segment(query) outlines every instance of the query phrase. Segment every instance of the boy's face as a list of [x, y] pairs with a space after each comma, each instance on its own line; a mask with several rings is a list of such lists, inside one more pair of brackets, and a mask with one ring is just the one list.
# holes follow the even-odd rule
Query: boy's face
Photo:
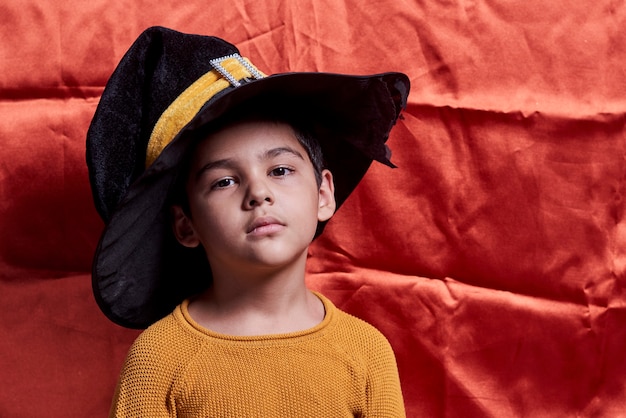
[[290, 125], [268, 122], [249, 121], [233, 125], [213, 134], [200, 143], [193, 158], [187, 186], [190, 214], [186, 216], [180, 207], [174, 207], [174, 229], [179, 242], [188, 247], [203, 245], [214, 273], [216, 269], [279, 268], [306, 257], [306, 251], [315, 234], [318, 222], [328, 220], [335, 211], [334, 189], [331, 172], [323, 170], [321, 185], [318, 187], [313, 167], [306, 151], [298, 141]]

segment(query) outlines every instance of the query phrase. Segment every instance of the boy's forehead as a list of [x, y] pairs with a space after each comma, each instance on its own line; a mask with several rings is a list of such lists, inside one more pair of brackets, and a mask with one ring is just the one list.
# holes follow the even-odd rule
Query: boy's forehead
[[252, 120], [232, 123], [203, 137], [198, 144], [194, 153], [194, 160], [199, 164], [203, 160], [212, 159], [233, 158], [237, 156], [248, 156], [261, 157], [266, 156], [270, 150], [280, 148], [291, 148], [303, 157], [307, 157], [307, 152], [298, 140], [293, 127], [286, 123], [270, 121], [256, 121]]

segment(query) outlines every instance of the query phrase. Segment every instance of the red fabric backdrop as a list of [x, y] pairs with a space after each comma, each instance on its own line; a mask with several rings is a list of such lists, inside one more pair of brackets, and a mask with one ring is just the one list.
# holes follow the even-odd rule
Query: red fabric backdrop
[[142, 30], [156, 24], [190, 32], [216, 35], [232, 41], [263, 71], [406, 72], [413, 81], [409, 107], [390, 140], [398, 170], [375, 165], [311, 250], [309, 283], [346, 310], [371, 322], [388, 336], [396, 352], [409, 417], [626, 416], [626, 199], [626, 142], [624, 126], [626, 103], [626, 5], [612, 0], [555, 1], [316, 0], [108, 1], [4, 0], [0, 6], [0, 328], [0, 417], [90, 417], [106, 415], [121, 362], [136, 333], [107, 322], [92, 299], [89, 273], [92, 254], [103, 225], [93, 209], [84, 160], [86, 130], [106, 80], [123, 53]]

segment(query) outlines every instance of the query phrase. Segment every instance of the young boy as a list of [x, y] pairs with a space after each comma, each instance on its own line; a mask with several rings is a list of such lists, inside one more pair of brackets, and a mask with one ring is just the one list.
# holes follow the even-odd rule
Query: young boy
[[407, 99], [409, 84], [404, 74], [390, 73], [364, 77], [316, 73], [288, 73], [266, 77], [239, 55], [235, 47], [217, 38], [185, 34], [158, 27], [143, 32], [124, 57], [106, 87], [87, 135], [87, 158], [96, 207], [107, 224], [96, 252], [93, 270], [94, 295], [104, 313], [118, 325], [145, 329], [130, 349], [115, 394], [110, 416], [174, 417], [191, 416], [397, 417], [405, 414], [394, 355], [386, 339], [370, 325], [337, 309], [327, 298], [306, 288], [304, 278], [308, 246], [363, 176], [373, 158], [390, 166], [385, 141]]

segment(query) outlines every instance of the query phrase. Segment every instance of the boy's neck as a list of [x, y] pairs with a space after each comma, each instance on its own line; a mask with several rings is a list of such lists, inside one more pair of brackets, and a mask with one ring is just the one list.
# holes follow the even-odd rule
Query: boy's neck
[[202, 326], [218, 333], [241, 336], [248, 335], [262, 335], [279, 334], [300, 331], [313, 327], [322, 321], [325, 313], [322, 302], [306, 288], [304, 278], [304, 264], [292, 269], [251, 276], [239, 277], [231, 273], [228, 277], [218, 271], [214, 273], [213, 286], [190, 303], [189, 312], [192, 318]]

